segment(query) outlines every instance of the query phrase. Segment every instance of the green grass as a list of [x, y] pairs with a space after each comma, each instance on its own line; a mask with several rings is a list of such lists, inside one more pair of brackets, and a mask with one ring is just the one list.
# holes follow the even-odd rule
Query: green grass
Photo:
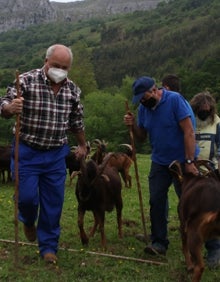
[[[124, 239], [118, 239], [117, 234], [116, 215], [115, 210], [111, 213], [106, 214], [105, 228], [107, 237], [107, 251], [102, 250], [100, 246], [100, 234], [96, 233], [94, 237], [90, 239], [89, 246], [86, 248], [81, 245], [77, 224], [77, 204], [74, 192], [75, 180], [70, 188], [69, 183], [67, 178], [66, 187], [64, 208], [61, 221], [62, 231], [60, 239], [60, 249], [57, 256], [59, 260], [57, 265], [45, 265], [44, 261], [39, 257], [39, 253], [36, 244], [28, 244], [24, 236], [21, 223], [18, 224], [20, 242], [25, 242], [25, 244], [19, 243], [17, 257], [14, 243], [3, 241], [4, 240], [14, 241], [15, 236], [14, 225], [14, 204], [12, 199], [14, 191], [14, 185], [0, 185], [0, 281], [14, 281], [18, 282], [27, 281], [41, 281], [48, 282], [52, 281], [73, 282], [85, 282], [89, 281], [94, 282], [103, 282], [108, 281], [125, 282], [129, 281], [136, 282], [148, 281], [153, 282], [161, 282], [165, 281], [184, 282], [190, 281], [187, 275], [181, 248], [180, 236], [178, 230], [178, 219], [176, 211], [177, 198], [171, 186], [169, 194], [169, 201], [170, 205], [169, 214], [169, 237], [170, 243], [166, 258], [162, 257], [158, 258], [147, 256], [143, 251], [145, 244], [135, 239], [135, 234], [143, 232], [139, 200], [134, 170], [132, 166], [131, 172], [134, 186], [130, 189], [123, 188], [123, 225]], [[147, 177], [149, 168], [149, 158], [142, 155], [137, 155], [138, 167], [138, 172], [140, 180], [146, 225], [148, 235], [150, 231]], [[211, 271], [206, 268], [202, 278], [202, 282], [219, 282], [220, 270]], [[85, 221], [86, 231], [92, 226], [93, 219], [90, 212], [87, 211]], [[164, 264], [158, 265], [152, 262], [156, 261]]]

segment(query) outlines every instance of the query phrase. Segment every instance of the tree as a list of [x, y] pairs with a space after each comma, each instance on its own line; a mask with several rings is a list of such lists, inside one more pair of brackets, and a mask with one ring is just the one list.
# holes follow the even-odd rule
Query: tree
[[84, 101], [85, 117], [86, 133], [87, 139], [91, 140], [98, 139], [104, 140], [109, 143], [109, 148], [117, 146], [122, 143], [128, 142], [128, 133], [127, 129], [123, 123], [123, 118], [125, 111], [125, 99], [122, 95], [118, 94], [112, 95], [102, 91], [98, 91], [91, 93], [87, 94]]
[[97, 88], [93, 67], [91, 60], [91, 55], [89, 50], [85, 44], [81, 42], [80, 42], [73, 46], [73, 66], [69, 73], [69, 78], [70, 78], [79, 85], [82, 91], [82, 98], [86, 96], [87, 94], [96, 90]]

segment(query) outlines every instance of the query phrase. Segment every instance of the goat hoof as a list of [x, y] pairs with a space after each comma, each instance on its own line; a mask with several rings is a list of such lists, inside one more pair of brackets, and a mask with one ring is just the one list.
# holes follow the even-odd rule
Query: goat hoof
[[83, 239], [82, 241], [81, 239], [82, 245], [87, 246], [88, 246], [89, 242], [89, 240], [87, 239]]

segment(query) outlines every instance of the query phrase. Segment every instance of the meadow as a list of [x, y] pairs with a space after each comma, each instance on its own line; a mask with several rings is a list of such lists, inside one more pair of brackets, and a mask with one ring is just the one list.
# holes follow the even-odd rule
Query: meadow
[[[68, 176], [66, 182], [65, 199], [61, 223], [62, 230], [61, 233], [57, 264], [46, 265], [39, 255], [37, 244], [28, 243], [23, 234], [23, 227], [21, 223], [18, 224], [18, 231], [19, 245], [15, 246], [14, 204], [13, 199], [14, 189], [14, 184], [0, 184], [0, 281], [15, 282], [31, 281], [40, 282], [42, 281], [47, 282], [53, 281], [58, 282], [115, 282], [141, 282], [145, 281], [154, 282], [185, 282], [190, 281], [189, 276], [187, 275], [183, 256], [181, 250], [181, 244], [179, 230], [179, 222], [176, 210], [178, 200], [175, 194], [173, 187], [170, 188], [169, 197], [169, 236], [170, 244], [166, 257], [156, 257], [145, 254], [144, 251], [145, 243], [138, 241], [135, 237], [136, 234], [143, 233], [143, 226], [141, 212], [134, 167], [133, 165], [131, 171], [133, 186], [129, 189], [123, 187], [122, 191], [123, 199], [123, 230], [124, 236], [122, 240], [117, 237], [117, 232], [116, 215], [115, 210], [111, 213], [106, 213], [105, 227], [107, 238], [107, 250], [102, 250], [100, 243], [100, 234], [97, 232], [94, 237], [90, 239], [88, 247], [82, 246], [79, 236], [79, 231], [77, 225], [77, 203], [74, 189], [75, 179], [70, 187]], [[139, 155], [137, 155], [138, 173], [144, 210], [146, 230], [148, 235], [150, 234], [149, 209], [147, 177], [150, 163], [149, 156]], [[219, 281], [220, 273], [220, 268], [212, 271], [206, 268], [202, 277], [202, 282], [215, 282]], [[93, 223], [92, 213], [86, 212], [85, 222], [87, 232]]]

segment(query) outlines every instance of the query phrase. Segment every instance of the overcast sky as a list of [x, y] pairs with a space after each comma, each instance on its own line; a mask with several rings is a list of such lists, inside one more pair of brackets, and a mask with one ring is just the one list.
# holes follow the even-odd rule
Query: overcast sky
[[82, 0], [50, 0], [50, 2], [59, 2], [62, 3], [60, 2], [64, 3], [71, 2], [80, 1], [84, 1]]

